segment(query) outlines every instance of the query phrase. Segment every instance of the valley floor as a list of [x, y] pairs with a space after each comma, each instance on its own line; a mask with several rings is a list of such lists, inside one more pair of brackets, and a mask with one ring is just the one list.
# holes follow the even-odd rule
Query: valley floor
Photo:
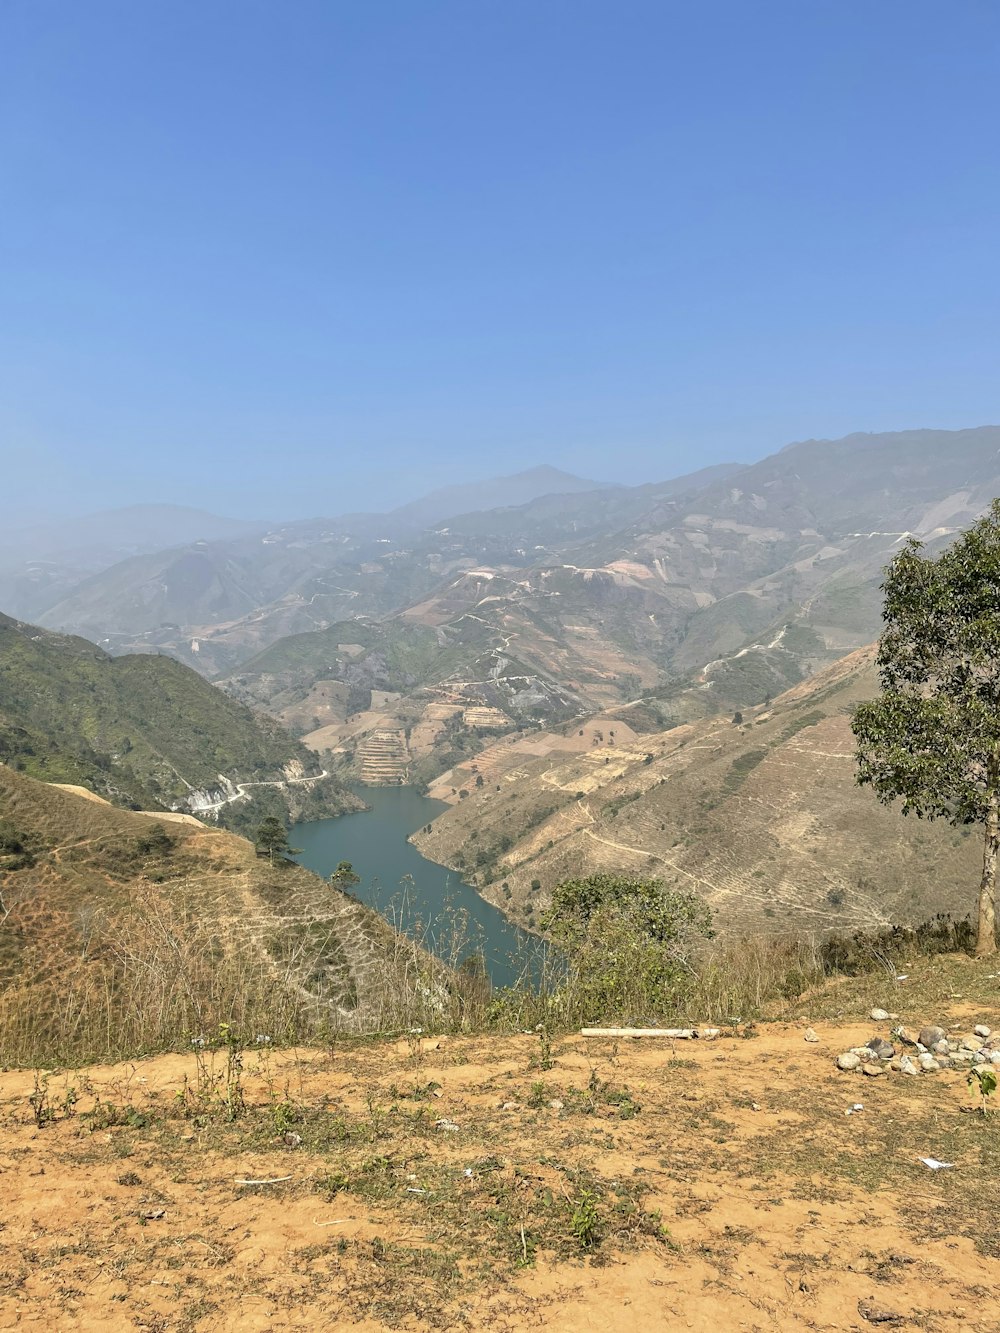
[[[0, 1328], [118, 1330], [380, 1329], [861, 1330], [876, 1327], [989, 1332], [1000, 1325], [1000, 1225], [996, 1208], [1000, 1113], [975, 1111], [962, 1072], [868, 1078], [836, 1070], [836, 1054], [884, 1030], [866, 1017], [871, 1004], [883, 1004], [905, 1023], [1000, 1024], [997, 965], [949, 959], [915, 962], [906, 981], [843, 981], [770, 1023], [707, 1043], [554, 1038], [550, 1053], [539, 1036], [407, 1038], [295, 1051], [250, 1050], [228, 1092], [239, 1114], [227, 1120], [223, 1056], [169, 1055], [122, 1066], [51, 1074], [32, 1113], [35, 1075], [21, 1070], [0, 1074], [0, 1190]], [[930, 1171], [921, 1156], [955, 1164]], [[820, 1041], [803, 1041], [809, 1023]]]

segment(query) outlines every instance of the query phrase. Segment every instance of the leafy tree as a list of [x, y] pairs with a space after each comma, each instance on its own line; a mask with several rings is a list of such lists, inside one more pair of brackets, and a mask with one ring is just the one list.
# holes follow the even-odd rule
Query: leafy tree
[[346, 892], [361, 882], [360, 876], [354, 870], [351, 862], [341, 860], [330, 876], [330, 882], [342, 892]]
[[255, 835], [255, 845], [258, 856], [268, 856], [272, 866], [277, 855], [279, 862], [287, 862], [289, 858], [299, 854], [300, 849], [293, 849], [289, 843], [287, 830], [281, 820], [275, 816], [268, 816], [262, 822]]
[[888, 567], [883, 585], [885, 625], [876, 660], [882, 687], [880, 697], [855, 709], [852, 725], [857, 742], [858, 782], [872, 787], [882, 803], [903, 799], [902, 814], [945, 819], [953, 825], [982, 824], [984, 828], [983, 869], [978, 899], [977, 956], [996, 952], [996, 885], [1000, 827], [1000, 500], [995, 500], [989, 512], [936, 559], [922, 555], [922, 544], [912, 538]]

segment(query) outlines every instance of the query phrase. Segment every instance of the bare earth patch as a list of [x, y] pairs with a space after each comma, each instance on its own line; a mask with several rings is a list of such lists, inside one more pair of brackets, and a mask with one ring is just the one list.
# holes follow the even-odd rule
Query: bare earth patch
[[[874, 1327], [992, 1332], [1000, 1325], [1000, 1230], [995, 1203], [1000, 1151], [1000, 1115], [973, 1112], [963, 1074], [865, 1079], [835, 1070], [837, 1052], [874, 1034], [870, 1022], [823, 1020], [840, 991], [810, 1009], [819, 1043], [803, 1042], [804, 1021], [706, 1042], [558, 1040], [549, 1053], [537, 1036], [406, 1038], [312, 1050], [246, 1052], [241, 1080], [246, 1109], [227, 1120], [220, 1056], [170, 1055], [118, 1067], [53, 1073], [43, 1087], [39, 1126], [30, 1103], [36, 1077], [24, 1071], [0, 1074], [2, 1226], [0, 1230], [0, 1328], [245, 1330], [322, 1328], [497, 1329], [863, 1330]], [[971, 994], [972, 964], [953, 1011], [962, 1021], [1000, 1019]], [[895, 998], [907, 1022], [922, 1013], [914, 991]], [[977, 964], [978, 994], [996, 994], [996, 982]], [[921, 1155], [955, 1163], [949, 1170], [929, 1171]]]

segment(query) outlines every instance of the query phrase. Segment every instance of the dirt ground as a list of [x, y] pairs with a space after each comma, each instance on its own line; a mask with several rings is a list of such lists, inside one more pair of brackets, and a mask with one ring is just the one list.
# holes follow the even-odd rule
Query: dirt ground
[[[26, 1330], [490, 1329], [495, 1330], [867, 1330], [875, 1327], [993, 1333], [1000, 1327], [1000, 1219], [996, 1208], [1000, 1114], [976, 1111], [962, 1073], [869, 1078], [836, 1070], [835, 1054], [888, 1029], [864, 1017], [871, 996], [848, 987], [794, 1013], [794, 1021], [726, 1032], [714, 1041], [610, 1040], [542, 1036], [398, 1038], [286, 1052], [256, 1044], [227, 1069], [226, 1047], [82, 1071], [0, 1073], [0, 1328]], [[888, 999], [905, 1023], [948, 1019], [964, 1034], [976, 1022], [1000, 1024], [996, 973], [971, 963], [922, 990], [912, 979]], [[930, 1171], [922, 1155], [954, 1164]], [[803, 1041], [809, 1021], [821, 1040]]]

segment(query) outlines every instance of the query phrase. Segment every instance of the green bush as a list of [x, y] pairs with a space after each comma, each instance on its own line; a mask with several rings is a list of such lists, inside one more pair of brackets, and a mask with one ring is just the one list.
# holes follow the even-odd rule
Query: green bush
[[696, 895], [668, 888], [662, 882], [602, 874], [560, 883], [554, 890], [551, 906], [541, 915], [540, 922], [566, 960], [566, 977], [555, 1000], [570, 1022], [647, 1021], [674, 1008], [693, 974], [691, 960], [700, 942], [712, 935], [710, 910]]

